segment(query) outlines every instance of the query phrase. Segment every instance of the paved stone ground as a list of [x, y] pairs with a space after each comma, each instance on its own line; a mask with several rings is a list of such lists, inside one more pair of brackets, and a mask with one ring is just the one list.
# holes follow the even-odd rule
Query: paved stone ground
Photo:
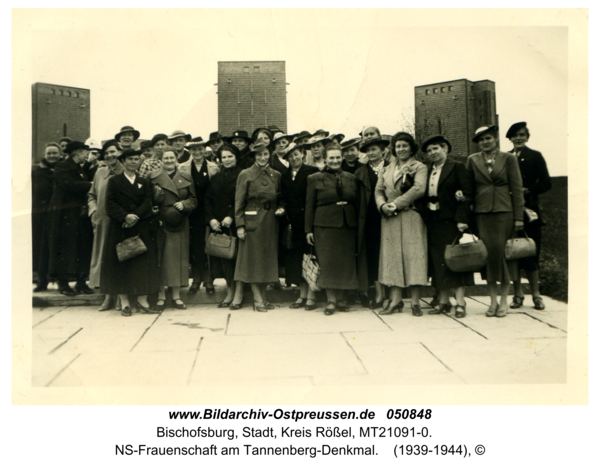
[[535, 311], [528, 295], [524, 307], [502, 319], [485, 317], [487, 299], [483, 297], [468, 298], [467, 315], [463, 320], [449, 315], [427, 315], [427, 304], [423, 301], [424, 317], [413, 317], [408, 310], [410, 301], [405, 299], [405, 313], [385, 317], [356, 305], [348, 312], [325, 316], [322, 307], [312, 311], [288, 309], [289, 303], [280, 303], [268, 313], [257, 313], [249, 306], [236, 311], [219, 309], [213, 304], [190, 305], [187, 310], [167, 309], [159, 315], [134, 314], [127, 319], [115, 311], [98, 312], [96, 306], [54, 306], [33, 308], [33, 357], [32, 382], [33, 386], [66, 387], [112, 386], [211, 386], [234, 385], [257, 386], [271, 385], [310, 388], [321, 386], [407, 384], [498, 384], [565, 383], [567, 371], [567, 304], [545, 297], [546, 311]]

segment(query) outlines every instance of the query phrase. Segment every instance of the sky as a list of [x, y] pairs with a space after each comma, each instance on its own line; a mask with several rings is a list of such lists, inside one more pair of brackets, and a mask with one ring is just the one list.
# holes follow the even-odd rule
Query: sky
[[366, 125], [376, 125], [387, 135], [403, 129], [414, 114], [414, 86], [464, 78], [473, 81], [487, 79], [495, 81], [502, 149], [507, 151], [513, 146], [503, 137], [512, 122], [527, 121], [532, 134], [529, 146], [544, 153], [551, 175], [567, 175], [568, 51], [568, 27], [520, 25], [524, 21], [514, 21], [515, 27], [504, 16], [481, 11], [474, 15], [461, 10], [435, 15], [423, 10], [194, 10], [121, 10], [102, 13], [96, 10], [36, 10], [26, 14], [30, 32], [24, 39], [30, 48], [31, 62], [23, 81], [52, 83], [91, 89], [91, 136], [96, 139], [108, 139], [124, 125], [133, 125], [146, 138], [180, 129], [205, 139], [217, 128], [217, 61], [285, 60], [289, 133], [322, 128], [354, 138]]

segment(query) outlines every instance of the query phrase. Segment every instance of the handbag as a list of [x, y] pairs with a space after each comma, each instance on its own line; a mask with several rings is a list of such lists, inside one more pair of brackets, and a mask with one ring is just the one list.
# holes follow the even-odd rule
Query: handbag
[[236, 258], [237, 248], [237, 238], [229, 235], [211, 232], [206, 240], [205, 251], [207, 255], [230, 260]]
[[320, 291], [321, 289], [317, 284], [320, 274], [320, 267], [316, 256], [314, 253], [314, 249], [311, 247], [310, 253], [306, 253], [303, 255], [302, 270], [302, 276], [308, 284], [311, 290], [315, 291]]
[[444, 256], [445, 263], [450, 270], [454, 272], [472, 272], [480, 270], [487, 265], [488, 253], [484, 242], [478, 239], [472, 242], [462, 244], [457, 243], [461, 235], [460, 233], [455, 239], [452, 244], [446, 246]]
[[527, 234], [524, 230], [525, 238], [515, 238], [514, 233], [512, 238], [507, 241], [505, 247], [505, 257], [506, 261], [511, 261], [529, 257], [536, 256], [537, 253], [535, 241], [527, 236]]
[[164, 202], [165, 196], [164, 192], [161, 186], [157, 184], [152, 184], [152, 200], [154, 205], [160, 205]]
[[119, 261], [120, 262], [128, 261], [127, 260], [140, 255], [144, 253], [148, 250], [146, 246], [139, 236], [140, 235], [135, 235], [137, 236], [130, 237], [124, 240], [116, 245], [116, 250]]

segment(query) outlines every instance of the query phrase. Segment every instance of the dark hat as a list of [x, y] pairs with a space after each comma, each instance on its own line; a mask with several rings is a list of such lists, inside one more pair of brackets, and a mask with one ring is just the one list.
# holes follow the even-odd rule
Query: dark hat
[[241, 151], [237, 147], [232, 144], [228, 143], [226, 143], [218, 149], [216, 156], [220, 159], [223, 151], [228, 151], [234, 154], [234, 155], [237, 161], [241, 156]]
[[294, 135], [293, 142], [295, 143], [297, 140], [302, 139], [307, 137], [311, 138], [311, 134], [307, 131], [304, 130]]
[[116, 134], [114, 139], [119, 140], [120, 137], [123, 133], [128, 132], [132, 132], [134, 135], [134, 141], [138, 139], [140, 135], [140, 132], [136, 130], [131, 126], [123, 126], [120, 131]]
[[336, 141], [341, 144], [342, 141], [344, 140], [345, 136], [344, 134], [334, 134], [329, 137], [329, 138]]
[[237, 138], [244, 139], [249, 145], [252, 141], [253, 140], [249, 137], [247, 132], [243, 130], [236, 130], [230, 137], [226, 138], [226, 139], [228, 143], [232, 143], [232, 142], [234, 138]]
[[152, 147], [152, 141], [148, 140], [146, 141], [142, 141], [140, 144], [140, 149], [143, 150], [147, 149]]
[[263, 150], [265, 148], [269, 149], [270, 152], [271, 150], [271, 145], [261, 138], [251, 145], [251, 153], [256, 153]]
[[319, 134], [323, 134], [325, 137], [329, 136], [329, 132], [322, 129], [318, 129], [310, 136], [313, 137]]
[[173, 206], [170, 206], [165, 208], [162, 214], [163, 227], [168, 231], [175, 232], [181, 230], [184, 224], [184, 217], [182, 213]]
[[283, 157], [286, 159], [296, 150], [301, 150], [299, 151], [303, 152], [303, 145], [301, 145], [291, 142], [288, 146], [285, 151], [286, 151]]
[[419, 149], [418, 145], [412, 135], [406, 132], [401, 131], [394, 134], [391, 140], [391, 151], [394, 156], [397, 156], [396, 152], [395, 145], [397, 141], [404, 141], [410, 144], [411, 150], [411, 156], [417, 153]]
[[222, 140], [224, 139], [221, 134], [217, 131], [215, 132], [210, 133], [209, 139], [207, 142], [208, 146], [209, 145], [219, 140], [219, 139]]
[[119, 151], [120, 149], [119, 143], [114, 139], [113, 139], [106, 141], [103, 145], [101, 151], [100, 156], [97, 160], [104, 160], [105, 158], [105, 153], [110, 147], [115, 146]]
[[275, 133], [283, 132], [278, 126], [274, 125], [269, 125], [268, 128], [269, 131], [274, 134]]
[[338, 141], [334, 139], [333, 138], [325, 147], [325, 151], [327, 152], [331, 150], [342, 150], [342, 148]]
[[186, 142], [189, 142], [192, 138], [190, 134], [186, 134], [182, 131], [180, 130], [176, 130], [169, 136], [168, 140], [171, 141], [175, 139], [180, 137], [184, 137], [186, 140]]
[[271, 142], [272, 142], [273, 136], [273, 131], [267, 128], [261, 127], [259, 127], [254, 130], [251, 137], [252, 141], [256, 141], [257, 136], [259, 132], [263, 131], [268, 133], [270, 137]]
[[128, 148], [123, 151], [118, 157], [119, 161], [124, 162], [125, 159], [129, 157], [135, 156], [139, 156], [143, 153], [140, 149], [136, 149]]
[[480, 137], [484, 134], [491, 132], [497, 132], [498, 130], [498, 126], [494, 125], [488, 125], [480, 127], [475, 131], [475, 135], [472, 139], [473, 142], [477, 143]]
[[316, 143], [321, 142], [325, 146], [332, 140], [328, 138], [320, 136], [311, 136], [311, 137], [308, 142], [304, 143], [304, 145], [303, 145], [305, 149], [310, 149], [311, 146]]
[[431, 144], [442, 142], [444, 142], [448, 147], [448, 153], [450, 153], [452, 149], [452, 148], [451, 144], [447, 138], [442, 135], [436, 135], [430, 137], [422, 144], [421, 149], [424, 154], [427, 150], [427, 147]]
[[154, 147], [157, 142], [161, 140], [165, 140], [168, 141], [168, 136], [165, 134], [155, 134], [151, 141], [151, 146]]
[[64, 151], [65, 153], [70, 154], [74, 151], [80, 149], [84, 149], [89, 150], [89, 145], [88, 147], [85, 143], [78, 141], [72, 141], [67, 144], [67, 145]]
[[200, 146], [205, 146], [209, 143], [205, 142], [201, 136], [200, 136], [188, 140], [186, 147], [188, 148]]
[[518, 122], [511, 125], [506, 134], [506, 138], [510, 139], [515, 134], [520, 130], [527, 127], [527, 123], [525, 122]]
[[348, 149], [356, 145], [360, 144], [360, 143], [362, 140], [362, 138], [358, 137], [356, 137], [343, 142], [341, 145], [342, 150]]
[[64, 137], [59, 140], [59, 143], [64, 142], [70, 143], [73, 140], [67, 137]]
[[380, 137], [370, 137], [372, 138], [367, 138], [362, 144], [359, 149], [360, 151], [364, 153], [370, 147], [376, 144], [383, 146], [384, 148], [388, 146], [391, 142], [387, 140]]

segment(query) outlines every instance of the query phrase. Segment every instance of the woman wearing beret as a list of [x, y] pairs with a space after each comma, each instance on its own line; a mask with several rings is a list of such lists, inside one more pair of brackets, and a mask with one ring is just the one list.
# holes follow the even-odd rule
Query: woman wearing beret
[[[459, 273], [451, 271], [446, 265], [444, 257], [446, 246], [452, 243], [468, 226], [470, 205], [472, 198], [471, 187], [466, 167], [463, 163], [448, 158], [448, 154], [451, 150], [451, 144], [444, 136], [438, 135], [430, 138], [423, 143], [422, 151], [427, 154], [428, 159], [431, 163], [427, 185], [427, 195], [426, 199], [427, 217], [428, 250], [430, 259], [432, 284], [439, 293], [439, 306], [428, 312], [431, 314], [451, 313], [450, 292], [454, 289], [457, 302], [455, 314], [457, 318], [466, 317], [465, 286], [474, 284], [473, 273]], [[460, 191], [462, 195], [458, 201], [456, 193]]]
[[[488, 284], [491, 303], [486, 315], [488, 317], [505, 317], [508, 309], [507, 299], [511, 277], [516, 277], [518, 261], [505, 261], [505, 246], [516, 230], [523, 229], [523, 210], [524, 204], [522, 179], [516, 156], [499, 151], [498, 127], [494, 125], [481, 127], [476, 132], [473, 141], [479, 144], [481, 151], [468, 157], [467, 166], [474, 197], [474, 209], [479, 235], [486, 246], [488, 253], [488, 263], [483, 273]], [[500, 302], [498, 305], [498, 283], [500, 283]]]
[[[121, 315], [131, 316], [133, 306], [137, 306], [147, 313], [151, 312], [147, 299], [148, 294], [156, 293], [159, 289], [157, 261], [155, 247], [151, 232], [152, 212], [151, 189], [150, 182], [135, 173], [139, 167], [140, 150], [127, 149], [118, 155], [124, 170], [108, 179], [106, 190], [106, 212], [110, 219], [110, 225], [104, 250], [100, 276], [100, 292], [109, 295], [119, 294], [122, 306]], [[147, 248], [146, 252], [122, 262], [119, 261], [116, 250], [116, 245], [126, 239], [138, 235]], [[137, 304], [130, 304], [128, 295], [137, 295]]]
[[318, 286], [326, 289], [328, 304], [325, 310], [325, 315], [331, 315], [336, 311], [347, 311], [348, 309], [343, 299], [343, 290], [354, 290], [358, 288], [358, 280], [356, 268], [356, 252], [359, 198], [357, 181], [355, 176], [341, 170], [342, 158], [340, 145], [336, 142], [330, 142], [326, 149], [326, 160], [327, 166], [324, 170], [309, 176], [306, 199], [305, 231], [308, 244], [315, 246], [315, 252], [319, 262], [321, 272], [318, 281]]
[[375, 296], [369, 305], [371, 309], [377, 309], [383, 305], [385, 297], [385, 290], [383, 286], [378, 280], [380, 258], [381, 232], [382, 219], [375, 200], [375, 191], [379, 174], [382, 174], [387, 164], [383, 158], [383, 153], [390, 142], [379, 137], [373, 137], [366, 140], [360, 148], [360, 152], [367, 154], [368, 162], [358, 168], [354, 174], [361, 189], [361, 211], [359, 216], [358, 233], [359, 240], [358, 245], [359, 262], [361, 266], [358, 271], [360, 287], [363, 294], [367, 294], [368, 287], [375, 286]]
[[[281, 203], [281, 174], [268, 166], [271, 155], [269, 147], [261, 138], [253, 146], [253, 151], [256, 163], [248, 169], [242, 171], [238, 177], [235, 198], [235, 221], [237, 228], [237, 235], [240, 241], [234, 279], [238, 281], [251, 284], [254, 297], [254, 310], [264, 312], [274, 307], [266, 301], [266, 285], [278, 282], [278, 230], [279, 222], [276, 217], [284, 215], [285, 211]], [[237, 288], [241, 289], [241, 285], [237, 284]]]
[[160, 282], [160, 289], [156, 309], [160, 311], [165, 308], [165, 287], [170, 287], [172, 291], [172, 297], [175, 308], [182, 309], [187, 308], [180, 297], [180, 288], [189, 286], [189, 215], [197, 206], [194, 182], [191, 175], [178, 170], [177, 159], [173, 148], [168, 146], [163, 150], [162, 161], [162, 168], [150, 174], [151, 183], [160, 187], [164, 195], [158, 204], [161, 227], [159, 233], [158, 247]]
[[193, 179], [197, 203], [197, 207], [189, 214], [190, 232], [190, 255], [191, 271], [193, 282], [189, 289], [189, 293], [193, 294], [198, 292], [200, 286], [203, 280], [207, 293], [214, 294], [213, 279], [208, 264], [208, 259], [205, 253], [205, 242], [207, 222], [205, 215], [205, 198], [211, 178], [220, 171], [216, 164], [206, 159], [206, 143], [199, 137], [191, 140], [187, 145], [192, 157], [179, 165], [180, 172], [189, 175]]
[[375, 201], [383, 217], [381, 224], [381, 242], [379, 280], [381, 284], [392, 287], [389, 305], [379, 313], [383, 315], [401, 312], [404, 305], [402, 298], [402, 288], [411, 287], [412, 316], [422, 316], [422, 311], [419, 304], [420, 294], [419, 286], [426, 285], [428, 281], [427, 260], [427, 229], [421, 214], [421, 202], [426, 190], [427, 176], [427, 167], [415, 159], [418, 147], [412, 135], [404, 132], [397, 132], [391, 140], [391, 152], [395, 156], [384, 170], [383, 174], [379, 176], [375, 190]]
[[[235, 213], [235, 203], [236, 183], [242, 168], [236, 164], [240, 153], [237, 147], [230, 144], [226, 144], [219, 149], [219, 157], [222, 162], [222, 170], [211, 178], [209, 188], [204, 198], [205, 210], [205, 217], [213, 232], [224, 233], [230, 236], [236, 236]], [[243, 286], [237, 290], [234, 281], [236, 258], [230, 259], [220, 258], [210, 256], [211, 277], [224, 277], [227, 285], [227, 294], [225, 298], [217, 307], [221, 308], [240, 309], [243, 297]], [[237, 301], [233, 303], [235, 296]]]
[[513, 282], [515, 293], [510, 307], [514, 309], [519, 308], [523, 305], [524, 296], [521, 285], [521, 270], [525, 270], [530, 284], [535, 310], [544, 310], [545, 306], [539, 290], [539, 258], [542, 239], [542, 228], [545, 224], [542, 218], [539, 203], [539, 195], [548, 191], [552, 186], [551, 180], [544, 157], [540, 152], [530, 149], [527, 145], [530, 135], [526, 122], [519, 122], [512, 125], [505, 136], [512, 142], [514, 147], [510, 152], [517, 157], [523, 182], [525, 231], [529, 237], [536, 242], [536, 256], [519, 260], [519, 265], [516, 277], [513, 278]]

